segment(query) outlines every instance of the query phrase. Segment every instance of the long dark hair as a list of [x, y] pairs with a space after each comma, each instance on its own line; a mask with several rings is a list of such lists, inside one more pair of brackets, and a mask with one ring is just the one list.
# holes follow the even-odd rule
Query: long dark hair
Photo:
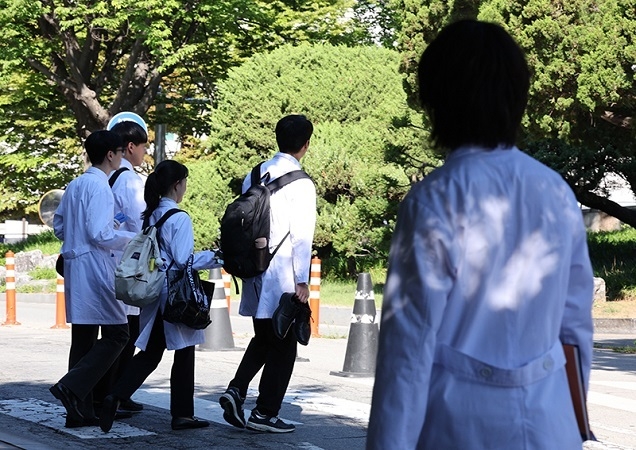
[[159, 204], [161, 197], [165, 195], [172, 187], [177, 182], [187, 177], [189, 173], [188, 168], [184, 165], [173, 160], [164, 160], [157, 165], [155, 169], [148, 177], [145, 184], [144, 195], [144, 199], [146, 203], [146, 208], [142, 214], [142, 218], [146, 221], [152, 214]]

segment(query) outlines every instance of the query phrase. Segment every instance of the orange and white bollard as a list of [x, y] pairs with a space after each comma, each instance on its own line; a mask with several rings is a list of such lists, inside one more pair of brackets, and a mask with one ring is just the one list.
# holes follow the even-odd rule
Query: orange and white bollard
[[15, 273], [15, 264], [14, 253], [9, 250], [6, 254], [6, 289], [5, 293], [6, 297], [6, 321], [1, 325], [20, 325], [20, 323], [16, 321], [16, 296]]
[[57, 276], [56, 293], [56, 321], [55, 325], [50, 328], [54, 329], [65, 329], [69, 328], [66, 323], [65, 300], [64, 281], [63, 277], [58, 274]]
[[315, 337], [320, 337], [319, 330], [319, 318], [320, 296], [321, 268], [321, 260], [315, 256], [311, 261], [310, 278], [310, 295], [309, 302], [313, 321], [310, 322], [311, 328], [311, 335]]
[[222, 278], [224, 285], [224, 290], [227, 303], [228, 312], [229, 314], [231, 303], [231, 275], [228, 273], [222, 268], [221, 270]]

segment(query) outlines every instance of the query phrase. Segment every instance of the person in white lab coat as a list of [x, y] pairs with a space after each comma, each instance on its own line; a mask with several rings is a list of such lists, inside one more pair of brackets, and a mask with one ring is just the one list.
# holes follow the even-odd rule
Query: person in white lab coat
[[54, 233], [63, 242], [61, 252], [64, 258], [64, 282], [67, 320], [71, 325], [71, 346], [69, 358], [69, 372], [49, 389], [55, 397], [61, 400], [67, 411], [66, 427], [97, 425], [92, 403], [92, 391], [95, 385], [106, 372], [118, 356], [128, 339], [128, 329], [125, 311], [122, 303], [116, 300], [114, 284], [115, 258], [113, 252], [124, 248], [136, 233], [114, 229], [114, 200], [106, 175], [120, 166], [123, 152], [122, 141], [117, 134], [101, 129], [90, 134], [85, 143], [85, 148], [92, 166], [68, 185], [54, 216]]
[[[175, 430], [206, 427], [209, 423], [194, 416], [195, 345], [205, 342], [205, 330], [195, 330], [184, 325], [164, 321], [162, 314], [168, 297], [167, 282], [157, 300], [141, 310], [140, 319], [141, 332], [135, 344], [140, 350], [132, 359], [108, 396], [105, 397], [100, 418], [100, 428], [105, 432], [110, 430], [121, 400], [129, 398], [143, 383], [159, 364], [166, 349], [175, 350], [170, 381], [170, 410], [172, 418], [171, 427]], [[199, 270], [215, 268], [222, 266], [213, 250], [205, 250], [194, 253], [194, 239], [192, 221], [187, 213], [178, 213], [171, 216], [161, 227], [158, 232], [161, 255], [164, 261], [164, 268], [184, 269], [190, 255], [194, 254], [193, 268]], [[158, 164], [154, 171], [148, 177], [145, 184], [144, 197], [147, 205], [143, 216], [148, 225], [156, 223], [168, 210], [176, 208], [183, 198], [187, 187], [188, 170], [186, 166], [173, 160], [165, 160]]]
[[[115, 215], [122, 219], [119, 229], [137, 233], [141, 231], [143, 222], [142, 214], [146, 207], [144, 196], [144, 186], [145, 180], [133, 169], [142, 165], [148, 141], [148, 137], [144, 128], [134, 121], [121, 121], [112, 127], [111, 131], [122, 137], [124, 150], [120, 168], [110, 174], [109, 179], [115, 202]], [[127, 317], [129, 332], [129, 340], [118, 358], [106, 374], [95, 387], [93, 393], [94, 406], [98, 416], [104, 398], [110, 391], [115, 381], [119, 378], [134, 355], [136, 341], [139, 335], [139, 307], [124, 305]], [[142, 411], [143, 405], [129, 398], [120, 401], [120, 409], [124, 411]], [[114, 256], [118, 265], [123, 252], [117, 251]]]
[[376, 371], [366, 449], [451, 449], [580, 449], [582, 444], [570, 396], [562, 343], [579, 346], [585, 389], [588, 385], [592, 353], [592, 325], [593, 275], [586, 243], [586, 231], [574, 194], [559, 174], [515, 148], [516, 135], [527, 103], [529, 71], [522, 51], [501, 26], [465, 19], [445, 27], [426, 49], [419, 62], [419, 92], [421, 103], [431, 120], [433, 143], [448, 153], [444, 165], [413, 186], [401, 204], [391, 247], [382, 313]]
[[[294, 181], [272, 194], [270, 200], [270, 244], [275, 245], [283, 241], [266, 271], [257, 277], [244, 280], [239, 314], [253, 317], [254, 336], [251, 340], [233, 379], [220, 399], [220, 403], [224, 410], [224, 420], [237, 427], [279, 433], [294, 432], [295, 426], [280, 419], [278, 414], [293, 371], [296, 354], [297, 342], [294, 333], [288, 333], [284, 339], [278, 339], [274, 332], [272, 317], [284, 292], [292, 292], [302, 303], [307, 303], [309, 298], [308, 284], [311, 260], [311, 252], [316, 219], [316, 191], [312, 180], [307, 178]], [[301, 115], [288, 115], [279, 120], [275, 130], [279, 152], [261, 166], [261, 177], [268, 173], [272, 181], [287, 173], [301, 168], [300, 161], [308, 150], [314, 127], [307, 118]], [[243, 405], [249, 384], [261, 368], [263, 367], [256, 406], [246, 423], [244, 415]], [[243, 181], [243, 193], [251, 186], [251, 173]], [[289, 231], [289, 237], [282, 240]]]

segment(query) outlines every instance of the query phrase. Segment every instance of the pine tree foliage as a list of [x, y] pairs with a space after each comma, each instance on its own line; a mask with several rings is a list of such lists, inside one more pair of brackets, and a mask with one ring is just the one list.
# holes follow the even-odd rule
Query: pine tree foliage
[[602, 210], [632, 225], [636, 225], [636, 213], [607, 200], [600, 183], [607, 172], [620, 174], [636, 189], [636, 130], [632, 122], [636, 107], [636, 8], [633, 0], [450, 0], [393, 0], [402, 28], [398, 38], [401, 55], [401, 69], [406, 75], [406, 91], [412, 105], [416, 105], [417, 90], [415, 76], [418, 58], [427, 45], [444, 25], [461, 18], [474, 18], [499, 23], [510, 32], [525, 52], [532, 74], [530, 97], [520, 142], [521, 146], [560, 172], [574, 189], [580, 202], [588, 206]]

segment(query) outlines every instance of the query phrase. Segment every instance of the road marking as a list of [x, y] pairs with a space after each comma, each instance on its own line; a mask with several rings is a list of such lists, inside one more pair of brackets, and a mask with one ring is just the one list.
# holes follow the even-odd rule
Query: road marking
[[636, 390], [636, 382], [628, 381], [594, 381], [590, 381], [590, 385], [601, 386], [611, 387], [628, 390]]
[[[169, 388], [148, 388], [137, 390], [133, 396], [134, 400], [141, 403], [146, 404], [160, 408], [169, 409], [170, 399]], [[223, 410], [217, 402], [195, 397], [194, 407], [196, 416], [203, 419], [227, 426], [232, 426], [223, 419]], [[283, 421], [297, 425], [302, 425], [302, 423], [281, 417]], [[247, 395], [253, 395], [257, 391], [250, 390]], [[245, 410], [246, 419], [249, 417], [250, 411]]]
[[72, 435], [81, 439], [110, 438], [115, 438], [156, 435], [156, 433], [134, 427], [118, 421], [114, 423], [111, 432], [105, 434], [97, 427], [65, 428], [64, 408], [41, 400], [30, 398], [20, 398], [22, 399], [0, 400], [0, 413], [6, 414], [16, 418], [25, 420], [39, 424]]
[[623, 398], [613, 395], [605, 394], [592, 391], [588, 391], [587, 402], [593, 404], [621, 410], [631, 412], [636, 412], [636, 400], [634, 400]]
[[364, 422], [368, 422], [370, 413], [370, 405], [332, 397], [305, 391], [289, 390], [285, 396], [285, 401], [288, 403], [312, 410], [333, 415], [342, 416]]
[[590, 427], [593, 429], [601, 429], [617, 433], [624, 434], [631, 436], [636, 436], [636, 432], [627, 429], [610, 426], [605, 425], [600, 423], [601, 422], [596, 422], [590, 421]]

